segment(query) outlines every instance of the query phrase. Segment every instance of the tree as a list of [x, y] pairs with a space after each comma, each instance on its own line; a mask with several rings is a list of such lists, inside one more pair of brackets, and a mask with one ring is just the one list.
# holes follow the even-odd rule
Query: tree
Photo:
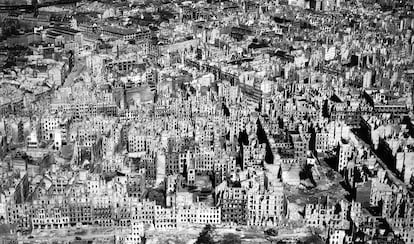
[[214, 244], [215, 242], [213, 238], [214, 227], [208, 224], [203, 228], [203, 229], [200, 234], [198, 238], [197, 239], [196, 244]]
[[3, 37], [7, 37], [9, 36], [18, 34], [18, 30], [20, 27], [19, 21], [11, 19], [6, 19], [1, 25], [1, 26], [3, 29]]
[[278, 231], [274, 229], [268, 229], [264, 231], [265, 235], [270, 236], [276, 236], [278, 235]]
[[239, 236], [235, 234], [231, 233], [229, 233], [224, 235], [222, 240], [218, 243], [223, 244], [240, 244], [241, 242], [241, 240]]
[[270, 241], [270, 243], [274, 243], [272, 242], [277, 241], [278, 231], [274, 229], [267, 229], [269, 230], [265, 230], [264, 232], [266, 240]]

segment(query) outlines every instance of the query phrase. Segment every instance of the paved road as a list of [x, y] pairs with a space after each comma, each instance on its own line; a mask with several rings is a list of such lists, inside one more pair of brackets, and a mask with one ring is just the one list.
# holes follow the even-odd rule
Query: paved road
[[382, 168], [386, 171], [387, 175], [387, 176], [391, 181], [392, 182], [399, 187], [402, 187], [402, 189], [407, 190], [407, 185], [398, 178], [394, 173], [394, 172], [389, 169], [387, 165], [375, 152], [371, 146], [355, 134], [356, 137], [361, 144], [367, 146], [365, 147], [371, 148], [371, 150], [377, 161]]
[[[29, 235], [34, 237], [29, 239], [29, 236], [23, 236], [19, 238], [19, 240], [28, 242], [32, 243], [41, 242], [66, 241], [73, 241], [78, 236], [83, 239], [88, 239], [86, 240], [95, 239], [101, 240], [102, 239], [113, 238], [117, 234], [124, 233], [120, 229], [115, 227], [111, 228], [88, 227], [84, 227], [80, 229], [76, 229], [72, 228], [71, 229], [49, 230], [45, 229], [44, 231], [33, 233]], [[78, 232], [83, 231], [81, 230], [86, 230], [86, 234], [83, 235]]]

